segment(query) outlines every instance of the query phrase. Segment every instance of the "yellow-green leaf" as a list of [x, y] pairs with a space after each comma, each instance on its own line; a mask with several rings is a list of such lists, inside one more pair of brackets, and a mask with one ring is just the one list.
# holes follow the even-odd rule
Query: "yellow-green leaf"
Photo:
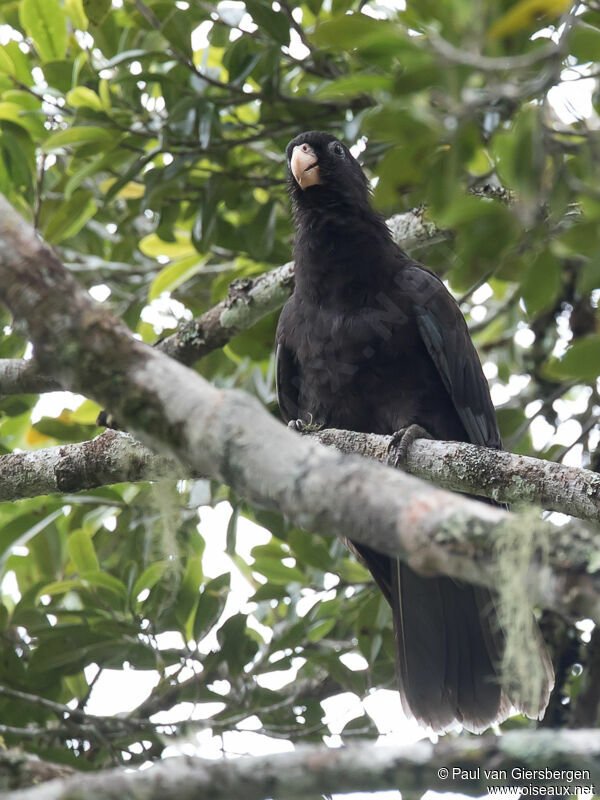
[[168, 564], [166, 561], [160, 561], [152, 564], [145, 569], [135, 582], [131, 591], [131, 595], [134, 601], [143, 590], [153, 588], [162, 577]]
[[315, 643], [323, 638], [332, 630], [335, 625], [336, 621], [334, 618], [330, 618], [323, 621], [319, 622], [309, 630], [308, 635], [309, 641]]
[[70, 556], [75, 566], [79, 573], [99, 571], [99, 564], [91, 537], [83, 530], [79, 529], [70, 535], [67, 544]]
[[203, 576], [202, 561], [200, 557], [193, 556], [188, 559], [185, 571], [177, 597], [174, 608], [175, 617], [185, 632], [186, 638], [192, 638], [193, 634], [193, 624], [195, 611], [200, 597], [200, 587]]
[[69, 91], [66, 96], [67, 103], [74, 108], [86, 107], [98, 111], [102, 111], [103, 109], [102, 103], [100, 97], [92, 90], [84, 86], [80, 86]]
[[151, 234], [143, 238], [140, 242], [139, 247], [142, 253], [147, 256], [153, 258], [160, 256], [164, 256], [170, 258], [179, 258], [188, 256], [197, 252], [191, 242], [190, 233], [175, 232], [175, 242], [168, 242], [164, 241], [156, 234]]
[[58, 581], [46, 584], [40, 588], [37, 594], [38, 598], [44, 595], [48, 595], [53, 596], [61, 594], [65, 594], [77, 588], [81, 585], [79, 580], [67, 580], [63, 581]]
[[32, 120], [26, 116], [23, 107], [13, 102], [0, 102], [0, 120], [6, 120], [14, 123], [28, 130], [30, 129]]
[[168, 265], [160, 271], [152, 283], [149, 292], [149, 300], [151, 301], [160, 296], [162, 292], [167, 292], [172, 291], [184, 283], [196, 274], [203, 268], [205, 259], [200, 256], [195, 250], [194, 253], [187, 256]]
[[86, 31], [88, 27], [88, 19], [85, 13], [83, 5], [83, 0], [65, 0], [65, 8], [67, 16], [71, 21], [74, 27], [82, 31]]
[[97, 126], [77, 126], [56, 133], [50, 136], [43, 145], [43, 151], [50, 152], [68, 146], [77, 146], [96, 142], [100, 145], [105, 147], [112, 143], [117, 143], [118, 139], [118, 134], [114, 131]]
[[111, 108], [111, 103], [110, 88], [108, 80], [103, 78], [99, 82], [99, 94], [104, 110], [108, 112]]
[[490, 27], [489, 35], [494, 38], [509, 36], [523, 29], [528, 28], [537, 23], [540, 18], [555, 17], [567, 10], [571, 4], [571, 0], [520, 0]]
[[125, 586], [120, 580], [109, 574], [100, 570], [85, 571], [81, 573], [81, 579], [83, 584], [106, 590], [125, 600], [127, 597], [127, 591]]
[[15, 66], [12, 60], [8, 54], [5, 47], [0, 47], [0, 73], [8, 74], [14, 76], [16, 71]]
[[53, 214], [44, 230], [44, 236], [46, 240], [54, 244], [71, 237], [77, 234], [89, 219], [93, 217], [97, 210], [97, 204], [87, 192], [77, 191], [66, 201], [62, 203], [55, 214]]
[[20, 6], [20, 16], [21, 22], [28, 35], [34, 42], [35, 46], [43, 61], [61, 60], [65, 56], [67, 44], [67, 33], [65, 12], [58, 0], [23, 0]]

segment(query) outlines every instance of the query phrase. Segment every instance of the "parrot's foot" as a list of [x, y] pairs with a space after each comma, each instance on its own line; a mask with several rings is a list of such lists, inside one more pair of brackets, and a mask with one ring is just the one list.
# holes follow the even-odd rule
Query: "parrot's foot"
[[417, 439], [425, 438], [430, 439], [434, 438], [420, 425], [412, 424], [395, 432], [388, 446], [388, 456], [387, 463], [396, 468], [400, 468], [406, 465], [408, 456], [408, 451], [413, 442]]
[[324, 423], [316, 423], [311, 416], [309, 422], [305, 422], [301, 419], [290, 420], [288, 423], [289, 428], [303, 434], [308, 434], [318, 432], [324, 427]]

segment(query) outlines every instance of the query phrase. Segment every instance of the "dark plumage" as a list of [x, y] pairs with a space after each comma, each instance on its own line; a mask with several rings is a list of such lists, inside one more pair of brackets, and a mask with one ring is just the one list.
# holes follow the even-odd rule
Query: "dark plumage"
[[[385, 222], [370, 208], [368, 182], [361, 168], [345, 146], [328, 133], [312, 131], [301, 135], [288, 144], [289, 188], [296, 226], [295, 257], [296, 289], [281, 313], [277, 333], [277, 392], [282, 418], [332, 427], [387, 435], [417, 423], [438, 439], [466, 441], [497, 448], [502, 446], [488, 386], [464, 319], [454, 299], [434, 274], [412, 260], [393, 242]], [[446, 578], [423, 578], [402, 563], [355, 543], [352, 548], [368, 567], [392, 607], [396, 632], [399, 682], [404, 708], [420, 721], [441, 732], [458, 720], [475, 732], [506, 716], [512, 705], [520, 707], [519, 697], [508, 698], [501, 692], [498, 674], [504, 640], [495, 620], [492, 597], [487, 591]], [[543, 645], [539, 653], [546, 679], [537, 708], [527, 710], [536, 716], [544, 710], [552, 683], [552, 669]]]

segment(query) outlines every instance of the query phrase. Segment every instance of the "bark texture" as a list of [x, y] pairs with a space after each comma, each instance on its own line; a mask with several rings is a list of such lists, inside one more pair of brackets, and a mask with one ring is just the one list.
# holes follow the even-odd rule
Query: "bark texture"
[[[550, 511], [559, 511], [587, 521], [600, 522], [600, 474], [591, 471], [460, 442], [447, 442], [419, 439], [408, 448], [405, 471], [428, 480], [443, 488], [509, 503], [532, 503]], [[150, 481], [168, 477], [184, 478], [193, 476], [174, 460], [157, 455], [127, 434], [108, 430], [91, 441], [0, 456], [0, 503], [56, 492], [75, 492], [121, 482]], [[347, 454], [357, 454], [386, 463], [391, 437], [331, 429], [310, 434], [323, 444]]]
[[[289, 262], [254, 279], [242, 279], [233, 281], [225, 299], [194, 320], [182, 323], [176, 332], [157, 343], [156, 347], [170, 356], [189, 366], [212, 351], [223, 346], [239, 333], [249, 328], [265, 316], [281, 307], [293, 291], [294, 283], [294, 262]], [[0, 395], [43, 392], [63, 388], [56, 377], [44, 376], [37, 361], [21, 359], [0, 359]], [[434, 224], [424, 219], [423, 208], [392, 216], [388, 222], [395, 240], [405, 249], [416, 249], [420, 246], [446, 238], [448, 234], [436, 228]]]
[[[225, 482], [255, 505], [280, 510], [301, 527], [349, 537], [404, 560], [415, 570], [424, 574], [443, 574], [494, 588], [498, 580], [494, 551], [511, 516], [507, 512], [434, 487], [414, 477], [355, 456], [347, 456], [286, 430], [253, 398], [242, 392], [218, 390], [196, 373], [172, 359], [134, 339], [122, 323], [94, 302], [6, 201], [0, 197], [0, 296], [17, 318], [26, 322], [44, 373], [57, 375], [63, 385], [88, 395], [110, 409], [144, 443], [181, 461], [189, 470]], [[541, 526], [547, 541], [545, 557], [534, 556], [527, 579], [532, 601], [570, 615], [587, 616], [600, 622], [600, 573], [587, 571], [589, 563], [600, 546], [600, 535], [584, 527], [559, 529], [549, 524]]]
[[0, 502], [9, 502], [27, 497], [56, 493], [71, 493], [121, 482], [132, 482], [170, 477], [185, 477], [183, 468], [175, 461], [157, 455], [127, 434], [108, 429], [101, 435], [90, 441], [0, 456]]
[[[409, 449], [405, 468], [410, 474], [430, 480], [440, 487], [509, 503], [532, 503], [548, 510], [560, 512], [591, 521], [600, 522], [600, 474], [589, 470], [566, 466], [562, 464], [460, 442], [447, 442], [419, 439]], [[345, 453], [358, 453], [386, 464], [391, 437], [328, 429], [313, 434], [318, 440]]]
[[[79, 774], [65, 780], [53, 781], [42, 786], [6, 794], [5, 800], [120, 800], [125, 798], [197, 800], [203, 796], [212, 800], [298, 800], [336, 793], [399, 789], [404, 795], [420, 797], [427, 788], [440, 792], [451, 791], [474, 796], [485, 795], [491, 786], [567, 786], [600, 786], [600, 731], [583, 729], [576, 731], [559, 730], [513, 731], [499, 738], [490, 734], [475, 738], [445, 738], [436, 745], [426, 740], [402, 747], [381, 747], [368, 743], [336, 749], [328, 749], [322, 746], [300, 746], [292, 753], [211, 761], [188, 757], [166, 759], [141, 772], [117, 769], [95, 774]], [[559, 771], [559, 777], [545, 777], [553, 770]], [[543, 771], [529, 777], [525, 770]]]

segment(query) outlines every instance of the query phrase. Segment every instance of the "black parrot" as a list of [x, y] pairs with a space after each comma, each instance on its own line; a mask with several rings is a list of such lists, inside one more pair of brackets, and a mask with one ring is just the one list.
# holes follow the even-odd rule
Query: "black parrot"
[[[459, 306], [436, 275], [411, 259], [393, 241], [384, 220], [370, 207], [368, 180], [347, 147], [327, 132], [310, 131], [295, 138], [287, 145], [288, 184], [296, 226], [295, 249], [295, 290], [282, 311], [277, 330], [277, 395], [284, 421], [387, 435], [424, 428], [432, 437], [501, 448], [501, 440], [487, 382]], [[504, 638], [496, 620], [492, 595], [486, 590], [443, 577], [422, 578], [403, 563], [360, 544], [349, 544], [370, 570], [392, 608], [397, 646], [397, 668], [404, 711], [437, 731], [445, 731], [457, 721], [476, 732], [506, 717], [513, 707], [535, 717], [542, 715], [553, 684], [552, 664], [540, 636], [538, 669], [544, 677], [538, 701], [532, 705], [512, 690], [510, 698], [501, 688], [499, 674]]]

